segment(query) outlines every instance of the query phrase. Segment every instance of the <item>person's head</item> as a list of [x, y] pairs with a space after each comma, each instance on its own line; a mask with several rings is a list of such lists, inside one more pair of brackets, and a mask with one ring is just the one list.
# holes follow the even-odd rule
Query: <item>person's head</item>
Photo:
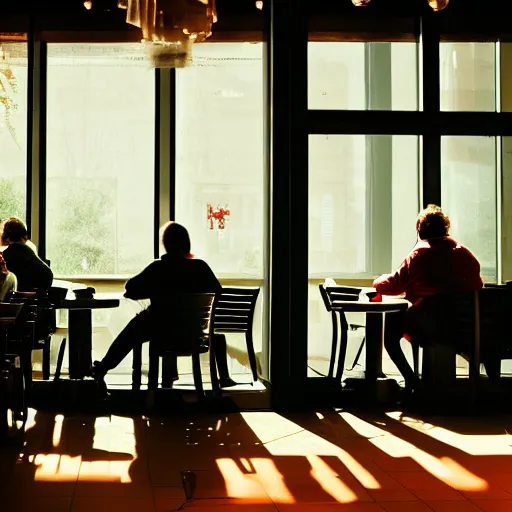
[[432, 204], [429, 204], [418, 216], [416, 225], [419, 238], [422, 240], [426, 240], [432, 238], [444, 237], [449, 235], [450, 223], [449, 217], [445, 215], [440, 207]]
[[185, 227], [175, 222], [170, 221], [161, 227], [162, 243], [165, 249], [166, 253], [175, 256], [179, 256], [187, 258], [191, 257], [191, 244], [189, 234]]
[[8, 245], [14, 243], [24, 243], [28, 240], [28, 235], [27, 228], [24, 222], [20, 219], [15, 217], [11, 217], [3, 221], [2, 238], [2, 245]]

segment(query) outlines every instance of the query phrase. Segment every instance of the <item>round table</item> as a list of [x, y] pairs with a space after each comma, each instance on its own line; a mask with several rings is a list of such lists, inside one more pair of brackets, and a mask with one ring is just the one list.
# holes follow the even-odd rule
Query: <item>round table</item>
[[[346, 313], [353, 312], [366, 313], [366, 349], [365, 380], [369, 382], [375, 382], [380, 377], [384, 376], [382, 369], [382, 362], [384, 341], [385, 315], [388, 313], [396, 313], [406, 311], [409, 306], [409, 302], [404, 299], [389, 298], [385, 297], [383, 302], [341, 301], [333, 301], [331, 310]], [[338, 368], [337, 377], [341, 379], [343, 372], [345, 362], [346, 342], [343, 348], [343, 341], [340, 339], [340, 350], [338, 360]]]
[[117, 308], [120, 303], [119, 299], [106, 298], [80, 299], [66, 299], [56, 304], [55, 309], [68, 309], [68, 331], [69, 353], [69, 379], [82, 379], [87, 376], [91, 376], [92, 362], [92, 310], [96, 309]]

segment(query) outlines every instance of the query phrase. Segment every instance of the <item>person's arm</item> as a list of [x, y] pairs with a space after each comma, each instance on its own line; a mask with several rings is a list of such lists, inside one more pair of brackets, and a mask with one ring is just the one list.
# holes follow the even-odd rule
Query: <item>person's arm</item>
[[0, 289], [0, 301], [3, 301], [8, 294], [17, 290], [17, 278], [11, 271], [6, 274], [0, 274], [2, 283]]
[[480, 272], [481, 272], [480, 264], [478, 260], [469, 249], [465, 248], [468, 260], [465, 266], [466, 268], [466, 279], [469, 289], [473, 290], [477, 290], [482, 288], [484, 284], [483, 279]]
[[411, 267], [417, 255], [417, 254], [414, 250], [404, 261], [400, 267], [392, 274], [385, 274], [376, 279], [372, 284], [378, 293], [385, 295], [395, 296], [404, 294], [406, 292], [407, 288], [411, 281]]
[[140, 273], [127, 281], [125, 288], [125, 292], [124, 297], [134, 300], [149, 299], [153, 291], [155, 280], [155, 274], [157, 269], [155, 267], [159, 262], [157, 261], [152, 263]]

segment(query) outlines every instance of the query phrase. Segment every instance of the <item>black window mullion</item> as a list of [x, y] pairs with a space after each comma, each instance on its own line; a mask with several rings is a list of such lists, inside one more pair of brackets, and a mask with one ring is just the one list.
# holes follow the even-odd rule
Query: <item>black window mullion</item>
[[422, 31], [421, 35], [423, 102], [425, 128], [424, 129], [422, 157], [423, 161], [422, 189], [423, 193], [422, 202], [424, 207], [431, 203], [441, 205], [441, 156], [440, 115], [440, 95], [439, 32], [436, 14], [432, 12], [424, 15], [422, 19]]
[[154, 157], [154, 220], [155, 224], [154, 229], [154, 257], [156, 260], [159, 256], [159, 234], [160, 212], [160, 165], [161, 161], [160, 148], [160, 135], [161, 129], [160, 125], [161, 119], [161, 100], [160, 96], [161, 92], [161, 77], [160, 70], [158, 67], [155, 71], [155, 100], [154, 104], [155, 112]]
[[164, 221], [175, 219], [176, 167], [176, 69], [155, 69], [155, 204], [154, 208], [155, 218], [154, 256], [158, 259], [160, 252], [159, 228]]
[[47, 182], [47, 70], [48, 66], [47, 49], [47, 43], [41, 41], [40, 45], [39, 72], [39, 144], [39, 177], [38, 181], [39, 187], [39, 210], [37, 213], [39, 220], [39, 242], [38, 251], [41, 258], [46, 259], [46, 245], [47, 240], [46, 233], [46, 226]]
[[271, 358], [270, 372], [273, 389], [274, 406], [281, 407], [292, 404], [294, 396], [301, 400], [299, 388], [306, 381], [307, 373], [308, 238], [308, 145], [307, 122], [307, 11], [303, 0], [276, 0], [271, 3], [271, 36], [269, 45], [271, 68], [271, 199], [272, 211], [271, 254], [271, 322], [270, 326]]

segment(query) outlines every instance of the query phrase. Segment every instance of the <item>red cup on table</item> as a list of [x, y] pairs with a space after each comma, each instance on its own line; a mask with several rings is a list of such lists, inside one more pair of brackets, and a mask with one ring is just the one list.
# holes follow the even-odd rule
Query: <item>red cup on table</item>
[[383, 298], [381, 294], [377, 292], [370, 292], [366, 294], [369, 298], [370, 302], [382, 302]]

